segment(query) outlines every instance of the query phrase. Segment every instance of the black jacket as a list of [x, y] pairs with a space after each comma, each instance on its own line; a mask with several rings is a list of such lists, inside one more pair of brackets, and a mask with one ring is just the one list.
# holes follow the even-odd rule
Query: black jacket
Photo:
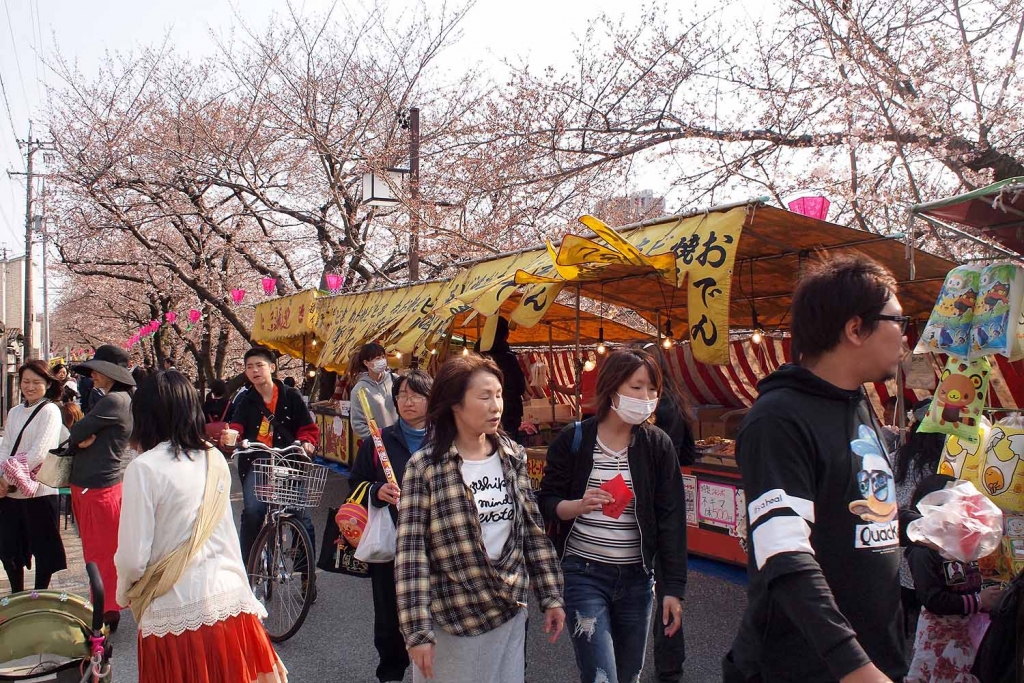
[[743, 477], [748, 513], [749, 576], [748, 606], [729, 657], [745, 679], [759, 675], [764, 681], [834, 682], [870, 661], [894, 681], [904, 678], [907, 666], [898, 574], [905, 524], [918, 515], [898, 511], [890, 458], [879, 437], [880, 429], [861, 390], [850, 391], [835, 387], [801, 366], [785, 365], [759, 384], [759, 396], [740, 429], [736, 455]]
[[[287, 386], [275, 378], [274, 382], [278, 389], [278, 400], [274, 414], [273, 429], [273, 447], [278, 448], [290, 445], [297, 439], [317, 444], [319, 434], [315, 423], [298, 390]], [[240, 432], [239, 440], [256, 441], [263, 418], [266, 406], [259, 392], [251, 387], [238, 399], [235, 408], [231, 411], [230, 424]], [[250, 467], [252, 460], [260, 456], [254, 455], [239, 460], [238, 464], [240, 477], [244, 478]]]
[[696, 449], [694, 436], [692, 428], [686, 416], [681, 412], [682, 408], [676, 405], [669, 392], [662, 392], [655, 414], [655, 424], [669, 436], [674, 446], [680, 466], [690, 466], [694, 464], [696, 457]]
[[[641, 533], [642, 556], [646, 569], [654, 569], [657, 557], [657, 569], [662, 575], [656, 577], [665, 594], [683, 598], [687, 580], [687, 556], [684, 488], [675, 450], [669, 438], [661, 429], [648, 425], [634, 427], [627, 455], [636, 504], [636, 514]], [[584, 493], [593, 467], [593, 455], [597, 438], [597, 418], [583, 420], [580, 446], [577, 453], [572, 452], [575, 425], [570, 425], [563, 430], [549, 447], [543, 477], [537, 497], [541, 512], [547, 522], [557, 524], [558, 532], [553, 539], [556, 550], [561, 556], [574, 522], [560, 522], [556, 512], [557, 505], [564, 500], [581, 499]]]
[[[358, 451], [350, 476], [350, 489], [354, 490], [362, 482], [371, 482], [370, 499], [376, 507], [384, 507], [389, 504], [380, 500], [378, 496], [379, 490], [386, 480], [382, 465], [376, 455], [373, 439], [364, 440]], [[407, 464], [412, 455], [409, 449], [399, 423], [385, 428], [381, 432], [383, 442], [396, 479], [401, 484]], [[393, 506], [390, 511], [393, 518], [397, 523], [397, 511]]]
[[128, 450], [130, 437], [133, 429], [133, 420], [131, 410], [131, 395], [124, 391], [115, 391], [100, 397], [88, 414], [70, 428], [70, 443], [76, 445], [93, 435], [97, 439], [88, 447], [76, 449], [72, 466], [71, 483], [82, 488], [102, 488], [114, 486], [122, 480], [123, 467], [122, 460]]
[[937, 551], [926, 547], [914, 546], [907, 549], [905, 553], [914, 581], [916, 594], [923, 607], [933, 614], [948, 616], [957, 615], [961, 616], [973, 614], [980, 611], [980, 593], [982, 586], [982, 576], [977, 562], [964, 562], [953, 560], [944, 560]]

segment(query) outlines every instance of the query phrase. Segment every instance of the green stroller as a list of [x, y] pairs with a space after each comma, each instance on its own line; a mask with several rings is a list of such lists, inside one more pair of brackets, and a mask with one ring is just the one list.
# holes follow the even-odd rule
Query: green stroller
[[112, 679], [110, 660], [112, 649], [103, 630], [104, 590], [96, 565], [91, 563], [87, 567], [92, 601], [76, 595], [55, 591], [40, 591], [24, 592], [0, 599], [0, 681], [71, 683], [110, 683]]

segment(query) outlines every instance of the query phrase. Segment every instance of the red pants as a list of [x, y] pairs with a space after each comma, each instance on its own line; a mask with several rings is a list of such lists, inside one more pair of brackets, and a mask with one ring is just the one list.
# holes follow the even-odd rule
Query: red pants
[[104, 612], [119, 611], [123, 608], [116, 603], [117, 575], [114, 563], [114, 555], [117, 549], [120, 513], [122, 500], [122, 483], [110, 487], [83, 489], [77, 486], [71, 485], [73, 511], [82, 542], [84, 561], [97, 564], [104, 585], [105, 599]]

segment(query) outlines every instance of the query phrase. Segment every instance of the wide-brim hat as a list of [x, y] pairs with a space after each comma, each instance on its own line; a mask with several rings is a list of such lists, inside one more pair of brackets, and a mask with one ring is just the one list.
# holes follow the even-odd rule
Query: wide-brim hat
[[98, 372], [119, 383], [134, 387], [136, 383], [128, 367], [128, 354], [121, 348], [111, 345], [103, 345], [96, 349], [93, 359], [73, 366], [73, 370], [80, 373], [84, 370]]

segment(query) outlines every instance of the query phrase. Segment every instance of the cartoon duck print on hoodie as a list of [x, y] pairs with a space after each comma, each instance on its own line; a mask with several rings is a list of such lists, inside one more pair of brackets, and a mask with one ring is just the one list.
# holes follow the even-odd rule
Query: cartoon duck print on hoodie
[[861, 517], [864, 521], [876, 523], [885, 523], [895, 519], [897, 512], [896, 492], [892, 472], [887, 458], [874, 430], [860, 424], [858, 431], [858, 438], [851, 442], [851, 450], [861, 458], [862, 463], [857, 475], [857, 482], [862, 499], [853, 501], [849, 505], [850, 512]]

